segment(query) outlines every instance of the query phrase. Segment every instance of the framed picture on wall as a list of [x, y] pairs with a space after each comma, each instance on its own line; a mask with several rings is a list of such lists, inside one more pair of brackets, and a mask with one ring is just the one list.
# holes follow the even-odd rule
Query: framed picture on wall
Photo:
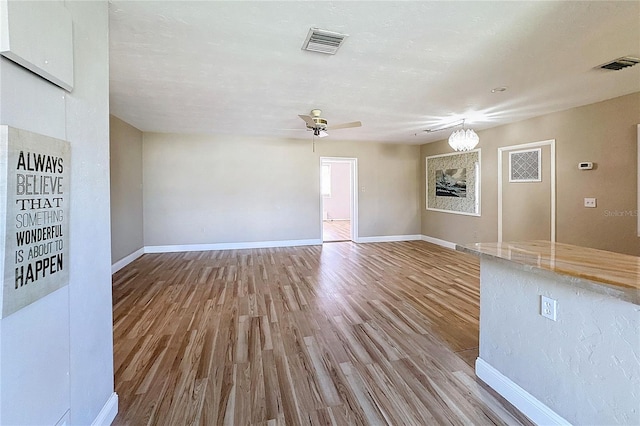
[[467, 215], [480, 216], [480, 163], [481, 159], [480, 148], [466, 152], [435, 155], [426, 157], [426, 209], [428, 210]]

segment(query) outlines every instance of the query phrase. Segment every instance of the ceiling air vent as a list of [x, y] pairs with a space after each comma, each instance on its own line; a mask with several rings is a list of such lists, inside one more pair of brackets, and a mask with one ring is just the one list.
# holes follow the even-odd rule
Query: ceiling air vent
[[626, 56], [614, 60], [598, 67], [602, 69], [613, 70], [619, 70], [624, 68], [633, 66], [640, 63], [640, 59], [634, 57]]
[[343, 42], [347, 35], [316, 28], [311, 28], [303, 44], [302, 49], [305, 50], [329, 54], [335, 54]]

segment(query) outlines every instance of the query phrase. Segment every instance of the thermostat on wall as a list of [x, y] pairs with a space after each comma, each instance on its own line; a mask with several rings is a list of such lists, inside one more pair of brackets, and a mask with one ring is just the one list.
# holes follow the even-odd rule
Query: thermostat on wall
[[579, 163], [578, 164], [578, 169], [583, 170], [589, 170], [593, 169], [593, 162], [581, 162]]

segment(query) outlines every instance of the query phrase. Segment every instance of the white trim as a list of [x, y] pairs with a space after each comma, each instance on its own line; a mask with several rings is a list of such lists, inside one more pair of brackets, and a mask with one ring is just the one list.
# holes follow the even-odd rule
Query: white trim
[[456, 243], [451, 242], [433, 237], [428, 236], [424, 235], [421, 235], [421, 240], [427, 242], [447, 248], [454, 250], [456, 249]]
[[98, 415], [92, 423], [92, 426], [100, 426], [104, 425], [106, 426], [111, 425], [116, 416], [118, 412], [118, 395], [114, 391], [106, 402]]
[[139, 249], [118, 261], [112, 264], [112, 275], [118, 271], [134, 261], [145, 253], [144, 247]]
[[434, 158], [452, 156], [469, 153], [474, 152], [480, 152], [481, 148], [476, 148], [476, 149], [465, 151], [458, 151], [450, 153], [439, 154], [427, 156], [426, 158], [430, 158], [428, 159]]
[[307, 240], [289, 240], [275, 241], [253, 242], [227, 243], [199, 244], [177, 245], [145, 246], [144, 253], [157, 253], [178, 252], [201, 251], [230, 250], [245, 249], [262, 248], [285, 247], [303, 246], [312, 245], [321, 245], [323, 240], [317, 239], [309, 239]]
[[539, 147], [549, 145], [551, 150], [550, 155], [550, 172], [551, 222], [550, 242], [556, 242], [556, 167], [555, 138], [550, 140], [507, 146], [498, 148], [498, 168], [497, 172], [498, 186], [498, 208], [497, 212], [498, 220], [498, 242], [503, 242], [503, 199], [502, 195], [503, 183], [503, 174], [502, 170], [503, 166], [503, 152], [507, 151], [511, 151], [515, 149], [523, 149]]
[[474, 213], [462, 212], [450, 210], [431, 208], [426, 208], [426, 210], [439, 212], [448, 213], [452, 213], [460, 215], [471, 216], [479, 217], [482, 215], [479, 213]]
[[570, 425], [572, 424], [556, 413], [540, 401], [478, 356], [475, 365], [475, 371], [477, 376], [531, 420], [538, 425]]
[[322, 156], [324, 157], [320, 157], [321, 161], [324, 160], [328, 162], [335, 163], [351, 163], [353, 159], [354, 160], [358, 159], [354, 157], [328, 157]]
[[351, 224], [351, 237], [352, 241], [358, 241], [359, 237], [358, 230], [358, 205], [359, 201], [358, 170], [358, 160], [359, 159], [355, 158], [350, 159], [351, 169], [351, 210], [350, 214]]
[[[352, 242], [358, 242], [358, 196], [359, 192], [358, 181], [358, 159], [354, 157], [320, 157], [320, 162], [321, 168], [324, 162], [331, 163], [346, 163], [350, 164], [350, 193], [351, 197], [350, 202], [351, 238]], [[324, 199], [320, 190], [320, 238], [322, 244], [323, 240], [323, 225]]]
[[636, 211], [636, 215], [638, 220], [638, 227], [637, 234], [640, 238], [640, 123], [637, 126], [637, 143], [638, 147], [637, 152], [637, 160], [638, 164], [637, 171], [637, 180], [638, 178], [637, 187], [638, 195], [637, 199], [638, 203], [638, 207]]
[[422, 240], [422, 235], [417, 234], [415, 235], [400, 235], [382, 236], [360, 237], [356, 243], [371, 243], [390, 242], [411, 241]]

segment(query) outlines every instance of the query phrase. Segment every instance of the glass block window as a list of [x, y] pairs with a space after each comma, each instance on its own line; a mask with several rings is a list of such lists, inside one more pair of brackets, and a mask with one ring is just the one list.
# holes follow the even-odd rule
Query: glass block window
[[541, 182], [541, 148], [529, 150], [509, 152], [509, 182]]

